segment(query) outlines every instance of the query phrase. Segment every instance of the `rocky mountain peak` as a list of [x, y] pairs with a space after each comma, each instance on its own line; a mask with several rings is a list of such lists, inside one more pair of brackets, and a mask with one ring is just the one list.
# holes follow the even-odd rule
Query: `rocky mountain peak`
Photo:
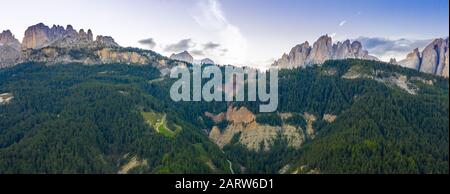
[[193, 64], [192, 63], [194, 62], [194, 58], [192, 56], [188, 51], [186, 51], [176, 54], [172, 54], [170, 57], [170, 59], [174, 60], [183, 61], [189, 63]]
[[93, 41], [93, 34], [90, 28], [87, 33], [87, 36], [90, 41]]
[[327, 35], [323, 35], [325, 36], [321, 36], [313, 45], [313, 47], [311, 53], [311, 57], [309, 58], [308, 63], [315, 64], [321, 64], [325, 62], [327, 60], [331, 59], [331, 55], [333, 47], [332, 42], [332, 38]]
[[54, 25], [50, 28], [42, 23], [40, 23], [30, 27], [26, 30], [24, 38], [22, 42], [22, 49], [26, 50], [29, 49], [38, 49], [50, 46], [55, 47], [65, 48], [72, 47], [78, 48], [83, 47], [117, 47], [118, 45], [111, 37], [105, 36], [98, 36], [96, 41], [93, 40], [93, 34], [91, 30], [87, 30], [87, 34], [84, 29], [80, 29], [78, 32], [74, 29], [72, 25], [69, 25], [65, 28], [58, 25]]
[[393, 64], [397, 65], [398, 63], [396, 59], [397, 58], [391, 58], [389, 62], [391, 64]]
[[5, 30], [1, 33], [0, 34], [0, 40], [13, 39], [14, 37], [11, 31], [9, 30]]
[[66, 29], [68, 30], [66, 31], [74, 31], [74, 29], [72, 25], [67, 25]]
[[299, 53], [300, 52], [304, 52], [308, 50], [309, 48], [310, 50], [310, 46], [308, 42], [306, 41], [307, 42], [297, 45], [293, 48], [292, 49], [290, 53], [291, 54]]
[[14, 36], [10, 30], [6, 30], [0, 33], [0, 68], [9, 66], [19, 59], [20, 57], [20, 43]]
[[285, 54], [271, 66], [282, 68], [290, 68], [303, 67], [308, 65], [317, 64], [321, 64], [328, 60], [335, 59], [340, 59], [353, 58], [373, 60], [378, 60], [377, 58], [369, 55], [367, 51], [363, 50], [363, 46], [361, 42], [357, 41], [351, 42], [350, 40], [346, 40], [343, 42], [338, 42], [334, 45], [331, 36], [325, 35], [319, 38], [311, 47], [308, 42], [303, 43], [298, 45], [293, 48], [289, 54]]
[[[153, 53], [137, 49], [123, 48], [115, 42], [113, 38], [109, 36], [97, 36], [95, 40], [91, 29], [87, 30], [81, 29], [77, 31], [70, 25], [66, 27], [58, 25], [47, 26], [43, 23], [39, 23], [28, 28], [25, 33], [22, 44], [14, 38], [10, 31], [5, 31], [0, 34], [0, 68], [11, 66], [20, 63], [31, 61], [49, 64], [81, 63], [86, 64], [104, 64], [115, 63], [138, 64], [147, 64], [152, 58]], [[159, 66], [163, 66], [167, 64], [160, 61]]]
[[87, 36], [87, 33], [83, 30], [85, 29], [80, 29], [79, 31], [79, 35], [82, 36]]
[[331, 44], [332, 43], [332, 39], [327, 33], [326, 35], [320, 36], [316, 42], [323, 43], [327, 43]]
[[0, 34], [0, 46], [7, 46], [19, 51], [20, 49], [20, 43], [14, 36], [10, 30], [6, 30], [1, 33]]
[[423, 72], [435, 74], [441, 74], [444, 66], [445, 57], [445, 53], [448, 49], [448, 42], [441, 38], [437, 39], [436, 39], [423, 50], [422, 55], [422, 63], [419, 69]]
[[412, 51], [412, 52], [407, 55], [406, 59], [403, 60], [399, 62], [400, 65], [406, 67], [414, 69], [416, 69], [420, 68], [421, 60], [421, 58], [420, 53], [418, 48], [417, 48]]
[[[352, 49], [358, 51], [362, 49], [363, 48], [362, 43], [358, 41], [354, 41], [351, 45]], [[351, 42], [349, 40], [346, 41]]]
[[206, 58], [204, 60], [203, 58], [200, 62], [201, 65], [210, 64], [215, 64], [215, 63], [212, 59]]
[[418, 48], [414, 49], [411, 53], [409, 53], [405, 59], [399, 62], [399, 65], [410, 68], [418, 70], [422, 72], [448, 77], [449, 73], [449, 54], [448, 56], [449, 48], [449, 39], [438, 38], [433, 40], [429, 45], [427, 45], [421, 53]]
[[98, 46], [105, 47], [117, 47], [119, 46], [111, 36], [97, 36], [95, 41]]

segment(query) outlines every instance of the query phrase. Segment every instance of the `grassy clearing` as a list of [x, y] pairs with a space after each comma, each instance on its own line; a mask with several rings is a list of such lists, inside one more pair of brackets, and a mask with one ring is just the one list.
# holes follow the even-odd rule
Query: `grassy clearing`
[[182, 127], [175, 127], [177, 128], [175, 132], [167, 127], [167, 122], [166, 115], [164, 114], [152, 112], [144, 112], [142, 111], [141, 113], [147, 124], [148, 124], [153, 127], [156, 131], [166, 137], [173, 138], [181, 128]]

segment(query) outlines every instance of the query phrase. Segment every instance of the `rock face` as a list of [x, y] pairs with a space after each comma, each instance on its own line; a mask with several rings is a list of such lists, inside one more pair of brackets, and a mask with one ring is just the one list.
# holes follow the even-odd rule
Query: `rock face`
[[21, 55], [20, 50], [20, 43], [13, 35], [10, 30], [7, 30], [0, 33], [0, 68], [6, 67], [9, 66], [19, 59]]
[[[154, 59], [151, 53], [145, 51], [139, 50], [135, 50], [124, 48], [101, 48], [91, 49], [81, 48], [77, 49], [73, 48], [63, 48], [47, 47], [42, 49], [34, 50], [27, 50], [22, 52], [22, 57], [24, 61], [31, 61], [45, 63], [49, 65], [58, 64], [75, 63], [79, 63], [87, 65], [102, 64], [111, 64], [116, 63], [138, 65], [143, 65], [148, 64]], [[168, 64], [152, 64], [159, 68], [164, 68], [161, 66], [165, 66]]]
[[403, 60], [399, 62], [400, 65], [405, 67], [415, 69], [419, 69], [421, 64], [421, 58], [420, 53], [418, 48], [415, 49], [415, 50], [407, 55], [406, 59]]
[[208, 58], [204, 58], [206, 59], [202, 59], [200, 62], [200, 65], [213, 64], [214, 64], [216, 63], [212, 60]]
[[175, 60], [181, 61], [185, 62], [193, 64], [192, 63], [194, 62], [194, 58], [191, 56], [189, 52], [185, 51], [184, 52], [176, 54], [172, 54], [170, 57], [170, 59]]
[[430, 73], [438, 75], [443, 75], [443, 71], [446, 65], [447, 67], [448, 65], [448, 61], [446, 64], [446, 53], [448, 53], [448, 47], [449, 39], [447, 38], [446, 40], [442, 39], [436, 39], [429, 45], [425, 48], [422, 54], [422, 63], [420, 67], [420, 71], [427, 73]]
[[145, 56], [144, 56], [137, 52], [131, 51], [121, 51], [116, 49], [108, 48], [104, 48], [102, 49], [97, 51], [97, 55], [98, 55], [101, 61], [101, 63], [122, 63], [141, 64], [145, 64], [149, 62], [149, 59]]
[[14, 65], [20, 59], [21, 55], [21, 53], [13, 48], [8, 46], [0, 46], [0, 69]]
[[117, 47], [119, 46], [111, 37], [99, 36], [98, 35], [95, 41], [93, 39], [93, 34], [91, 30], [89, 30], [86, 32], [82, 29], [77, 32], [70, 24], [65, 28], [61, 26], [54, 25], [51, 28], [41, 23], [30, 27], [26, 30], [25, 35], [22, 42], [22, 50], [33, 49], [40, 49], [46, 47], [71, 48], [78, 48], [101, 47]]
[[352, 42], [348, 40], [334, 44], [333, 45], [332, 38], [326, 35], [319, 38], [311, 47], [308, 42], [295, 46], [290, 52], [289, 54], [284, 54], [280, 59], [275, 62], [272, 66], [282, 68], [292, 68], [303, 67], [308, 65], [317, 64], [321, 64], [328, 60], [337, 59], [343, 59], [352, 58], [372, 60], [378, 60], [377, 58], [369, 55], [367, 51], [363, 50], [363, 47], [361, 43], [357, 41]]
[[95, 42], [97, 46], [104, 47], [119, 47], [119, 45], [115, 42], [113, 38], [109, 36], [97, 36], [96, 40]]
[[327, 60], [331, 59], [333, 51], [332, 38], [327, 35], [320, 37], [313, 45], [310, 55], [308, 58], [307, 63], [310, 64], [321, 64]]
[[398, 63], [396, 59], [397, 58], [391, 58], [389, 62], [391, 64], [397, 65]]
[[0, 46], [8, 46], [18, 51], [20, 51], [20, 43], [9, 30], [7, 30], [0, 33]]
[[14, 97], [13, 94], [9, 93], [3, 93], [1, 94], [0, 95], [0, 105], [5, 105], [11, 102], [11, 101]]
[[440, 38], [433, 40], [421, 53], [417, 47], [412, 53], [409, 53], [406, 59], [399, 62], [399, 65], [410, 68], [418, 70], [422, 72], [447, 77], [449, 76], [449, 38], [445, 39]]
[[216, 115], [209, 113], [205, 113], [206, 116], [212, 119], [217, 123], [226, 121], [230, 124], [222, 131], [217, 126], [213, 127], [208, 137], [220, 147], [230, 144], [235, 135], [239, 135], [238, 142], [246, 146], [250, 150], [260, 150], [262, 143], [264, 144], [263, 150], [269, 150], [274, 140], [279, 137], [280, 134], [287, 139], [291, 147], [298, 148], [303, 144], [306, 138], [302, 131], [295, 127], [290, 125], [276, 126], [263, 125], [256, 122], [256, 116], [245, 107], [238, 108], [230, 106], [227, 111], [227, 112]]
[[226, 119], [229, 121], [236, 123], [250, 123], [254, 121], [255, 121], [256, 118], [254, 114], [246, 108], [244, 107], [238, 108], [230, 106], [227, 111], [226, 115]]
[[295, 46], [290, 52], [289, 55], [285, 54], [282, 57], [282, 58], [277, 61], [272, 65], [275, 66], [285, 68], [294, 68], [300, 66], [298, 65], [306, 64], [308, 59], [308, 56], [310, 56], [311, 50], [311, 48], [308, 42]]
[[442, 72], [442, 76], [445, 77], [449, 77], [449, 52], [448, 48], [445, 55], [445, 59], [444, 64], [445, 64]]
[[32, 61], [44, 63], [48, 65], [70, 63], [80, 63], [88, 65], [95, 64], [104, 64], [119, 63], [139, 65], [151, 64], [163, 71], [164, 70], [181, 62], [175, 63], [151, 51], [131, 48], [124, 48], [117, 44], [111, 36], [97, 36], [95, 39], [91, 30], [85, 31], [83, 29], [76, 31], [70, 24], [65, 28], [56, 24], [51, 28], [41, 23], [30, 27], [26, 30], [22, 44], [15, 38], [9, 30], [5, 31], [0, 34], [0, 68], [11, 66], [20, 63]]

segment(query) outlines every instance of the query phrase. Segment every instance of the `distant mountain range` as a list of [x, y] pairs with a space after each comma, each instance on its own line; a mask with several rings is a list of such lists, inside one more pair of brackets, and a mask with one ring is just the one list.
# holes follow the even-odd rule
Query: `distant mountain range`
[[[77, 32], [71, 25], [64, 27], [57, 25], [49, 27], [41, 23], [31, 26], [25, 31], [25, 35], [22, 42], [19, 42], [9, 30], [3, 31], [0, 35], [0, 68], [14, 65], [23, 62], [31, 61], [49, 63], [49, 64], [62, 63], [104, 64], [115, 63], [137, 64], [142, 65], [153, 61], [152, 57], [154, 53], [149, 51], [129, 48], [124, 48], [117, 44], [112, 37], [99, 35], [95, 39], [91, 30], [86, 32], [82, 29]], [[292, 48], [289, 54], [285, 54], [271, 65], [274, 67], [283, 68], [293, 68], [302, 67], [314, 64], [321, 64], [328, 60], [351, 59], [380, 60], [377, 57], [370, 55], [361, 42], [348, 40], [341, 42], [333, 43], [332, 38], [327, 35], [323, 35], [312, 46], [307, 42], [298, 45]], [[449, 75], [449, 38], [443, 39], [439, 38], [430, 43], [421, 53], [417, 48], [403, 60], [399, 61], [392, 59], [391, 63], [418, 70], [422, 72], [448, 77]], [[170, 55], [170, 59], [191, 64], [214, 64], [214, 61], [208, 58], [196, 61], [188, 51]], [[165, 63], [169, 58], [162, 57], [156, 66], [163, 67], [167, 65]]]
[[311, 47], [308, 41], [298, 45], [293, 48], [292, 49], [289, 54], [284, 54], [280, 59], [275, 62], [272, 66], [282, 68], [290, 68], [303, 67], [308, 65], [317, 64], [321, 64], [328, 60], [337, 59], [342, 59], [353, 58], [358, 59], [379, 60], [375, 57], [369, 55], [368, 51], [363, 50], [362, 44], [358, 41], [351, 42], [350, 40], [333, 44], [332, 38], [327, 35], [320, 37]]
[[[46, 26], [43, 22], [29, 27], [26, 31], [22, 42], [19, 42], [9, 30], [3, 31], [0, 35], [0, 68], [5, 67], [12, 66], [19, 63], [31, 61], [53, 64], [58, 63], [71, 63], [73, 62], [87, 64], [103, 64], [116, 63], [139, 64], [137, 65], [147, 64], [152, 61], [151, 56], [153, 52], [149, 53], [149, 51], [129, 48], [124, 48], [117, 44], [112, 37], [99, 35], [95, 39], [91, 30], [84, 31], [84, 28], [77, 31], [70, 25], [65, 27], [58, 25]], [[207, 64], [215, 64], [212, 60], [207, 58], [197, 61], [186, 51], [181, 53], [172, 55], [171, 58], [178, 61], [190, 63]], [[164, 57], [157, 66], [165, 66], [164, 62], [169, 59]]]
[[0, 35], [0, 68], [12, 66], [20, 63], [32, 61], [35, 62], [40, 62], [48, 64], [72, 63], [93, 64], [102, 64], [121, 63], [142, 65], [152, 63], [156, 67], [164, 68], [168, 66], [169, 59], [158, 54], [152, 51], [133, 48], [125, 48], [116, 43], [112, 37], [106, 36], [98, 36], [94, 39], [91, 29], [86, 32], [82, 29], [77, 32], [70, 24], [65, 28], [61, 26], [54, 25], [51, 28], [41, 23], [30, 27], [26, 30], [22, 43], [19, 42], [9, 30], [3, 31]]
[[215, 64], [215, 63], [212, 59], [206, 58], [199, 60], [195, 60], [192, 56], [188, 51], [183, 51], [183, 52], [176, 54], [172, 54], [170, 57], [170, 59], [180, 61], [186, 62], [192, 64], [204, 65], [207, 64]]
[[[328, 60], [353, 59], [380, 60], [373, 56], [369, 55], [368, 51], [364, 50], [361, 42], [357, 41], [352, 42], [349, 40], [333, 44], [332, 38], [326, 35], [319, 38], [312, 46], [307, 42], [298, 45], [292, 48], [289, 54], [285, 54], [278, 60], [274, 62], [273, 67], [284, 68], [292, 68], [303, 67], [314, 64], [321, 64]], [[438, 38], [433, 41], [420, 53], [418, 48], [408, 55], [405, 59], [398, 62], [394, 59], [391, 59], [390, 63], [418, 70], [422, 72], [448, 77], [449, 75], [449, 39]]]

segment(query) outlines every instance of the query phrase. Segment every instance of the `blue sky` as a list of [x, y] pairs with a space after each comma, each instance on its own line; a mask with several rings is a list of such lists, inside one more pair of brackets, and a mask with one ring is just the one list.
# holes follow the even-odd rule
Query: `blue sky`
[[[2, 2], [2, 7], [9, 7], [0, 12], [0, 30], [11, 29], [20, 40], [27, 26], [42, 22], [48, 25], [57, 24], [63, 25], [72, 24], [76, 29], [89, 28], [96, 34], [113, 36], [120, 45], [149, 48], [166, 55], [186, 49], [194, 53], [196, 58], [210, 57], [220, 63], [266, 65], [296, 45], [305, 41], [313, 42], [320, 36], [326, 34], [333, 36], [334, 40], [360, 39], [372, 44], [370, 49], [383, 59], [394, 57], [400, 59], [413, 47], [422, 47], [430, 39], [449, 36], [449, 0], [443, 0], [126, 0], [79, 0], [75, 1], [63, 0], [43, 0], [39, 1], [15, 0]], [[151, 40], [151, 44], [140, 44], [139, 40]], [[405, 46], [402, 50], [392, 45], [397, 44]], [[377, 42], [384, 45], [372, 45]]]

